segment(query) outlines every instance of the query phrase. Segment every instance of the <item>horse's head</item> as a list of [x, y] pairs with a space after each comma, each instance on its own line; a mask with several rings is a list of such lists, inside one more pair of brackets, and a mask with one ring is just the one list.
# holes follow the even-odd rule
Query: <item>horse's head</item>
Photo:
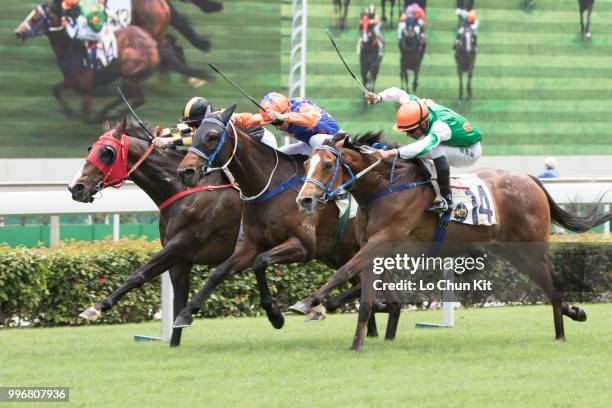
[[367, 166], [367, 159], [363, 158], [360, 152], [354, 148], [346, 134], [337, 134], [322, 145], [314, 149], [309, 158], [304, 164], [306, 179], [296, 199], [300, 211], [304, 214], [310, 216], [314, 215], [318, 203], [323, 203], [344, 192], [343, 184], [354, 175], [352, 170]]
[[14, 31], [17, 39], [24, 41], [28, 39], [46, 34], [51, 31], [61, 29], [61, 23], [59, 17], [54, 13], [49, 5], [39, 5], [27, 15], [27, 16], [18, 26]]
[[135, 161], [146, 152], [146, 143], [128, 143], [126, 118], [125, 118], [113, 128], [106, 122], [105, 131], [90, 148], [82, 168], [78, 171], [73, 180], [68, 186], [74, 200], [81, 202], [93, 202], [95, 194], [104, 188], [110, 186], [120, 187], [129, 175], [128, 166], [130, 161]]
[[[211, 112], [210, 107], [205, 116], [205, 117], [193, 136], [192, 145], [187, 154], [181, 162], [178, 168], [178, 174], [183, 184], [188, 187], [196, 185], [202, 176], [208, 170], [216, 165], [227, 164], [232, 157], [232, 147], [227, 142], [230, 136], [229, 122], [236, 107], [236, 102], [223, 111], [217, 112]], [[238, 141], [234, 141], [235, 147]]]

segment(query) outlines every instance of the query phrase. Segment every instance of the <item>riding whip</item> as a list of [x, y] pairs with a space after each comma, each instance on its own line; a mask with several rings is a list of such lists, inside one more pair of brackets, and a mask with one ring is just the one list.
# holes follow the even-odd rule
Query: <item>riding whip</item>
[[143, 122], [139, 117], [131, 106], [124, 94], [119, 86], [116, 87], [116, 88], [120, 95], [123, 100], [129, 109], [141, 128], [146, 132], [151, 139], [154, 139], [154, 137], [147, 127], [145, 126]]
[[225, 80], [233, 87], [242, 94], [253, 103], [262, 111], [266, 111], [258, 102], [241, 88], [234, 82], [221, 72], [218, 67], [211, 63], [208, 63], [209, 67], [218, 74]]
[[348, 65], [344, 59], [337, 46], [329, 30], [325, 30], [337, 54], [347, 70], [351, 76], [358, 85], [363, 92], [367, 94], [368, 90], [365, 87], [357, 78]]

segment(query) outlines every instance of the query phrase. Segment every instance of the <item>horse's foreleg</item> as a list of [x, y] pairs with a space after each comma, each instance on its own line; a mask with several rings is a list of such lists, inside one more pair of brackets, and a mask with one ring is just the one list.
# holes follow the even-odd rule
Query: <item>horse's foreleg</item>
[[362, 300], [359, 305], [358, 320], [357, 326], [352, 345], [350, 348], [351, 351], [359, 351], [361, 350], [366, 332], [367, 326], [372, 310], [372, 303]]
[[592, 5], [588, 8], [587, 17], [586, 33], [587, 38], [591, 38], [591, 34], [590, 25], [591, 15], [593, 8], [593, 4], [590, 4]]
[[245, 241], [235, 250], [234, 254], [216, 269], [207, 280], [204, 286], [177, 315], [174, 322], [174, 328], [180, 328], [189, 326], [193, 320], [193, 315], [197, 313], [201, 308], [204, 302], [218, 285], [231, 275], [239, 273], [247, 269], [252, 263], [257, 253], [255, 252], [256, 244]]
[[350, 4], [350, 0], [344, 0], [344, 7], [342, 16], [341, 27], [343, 30], [346, 28], [346, 24], [348, 12], [348, 9]]
[[[381, 0], [381, 4], [382, 16], [382, 21], [385, 22], [387, 21], [386, 12], [386, 1], [388, 0]], [[392, 20], [392, 13], [390, 16]]]
[[265, 310], [269, 320], [273, 326], [278, 329], [282, 328], [284, 322], [284, 318], [280, 310], [276, 307], [270, 294], [265, 275], [266, 268], [270, 265], [276, 263], [302, 262], [307, 260], [308, 252], [302, 242], [297, 237], [291, 237], [290, 239], [266, 252], [259, 254], [255, 259], [251, 268], [252, 268], [256, 276], [260, 294], [262, 308]]
[[580, 20], [581, 32], [581, 36], [583, 39], [585, 34], [584, 17], [584, 10], [580, 10], [579, 15], [580, 13]]
[[417, 94], [416, 93], [418, 85], [419, 67], [417, 67], [416, 69], [415, 67], [414, 74], [413, 89], [413, 93]]
[[472, 99], [472, 83], [473, 69], [473, 65], [468, 72], [467, 91], [467, 95], [468, 99]]
[[463, 98], [463, 74], [460, 69], [459, 71], [458, 69], [459, 85], [459, 100], [462, 100]]
[[[180, 310], [181, 310], [186, 306], [189, 292], [190, 282], [190, 273], [192, 268], [192, 264], [180, 264], [170, 268], [170, 275], [172, 282], [174, 296], [173, 303], [173, 317], [176, 318]], [[182, 332], [182, 328], [173, 328], [173, 329], [170, 341], [170, 346], [175, 347], [179, 347]]]
[[82, 312], [79, 316], [88, 320], [93, 321], [97, 320], [101, 317], [101, 313], [109, 310], [116, 305], [119, 300], [132, 290], [139, 287], [165, 271], [176, 263], [178, 253], [173, 245], [167, 245], [148, 262], [132, 273], [121, 286], [112, 293], [107, 298]]

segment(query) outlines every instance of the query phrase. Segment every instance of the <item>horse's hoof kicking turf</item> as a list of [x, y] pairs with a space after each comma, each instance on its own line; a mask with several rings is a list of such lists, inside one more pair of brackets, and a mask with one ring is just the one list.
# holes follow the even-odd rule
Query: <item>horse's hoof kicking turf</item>
[[575, 311], [576, 315], [576, 321], [583, 322], [587, 320], [587, 316], [585, 311], [582, 309], [576, 306], [572, 306], [571, 308]]
[[78, 315], [80, 317], [88, 321], [93, 322], [101, 319], [102, 316], [101, 311], [92, 306], [88, 308]]
[[304, 314], [304, 315], [308, 313], [310, 309], [304, 302], [300, 301], [298, 301], [293, 305], [289, 307], [289, 310], [300, 314]]
[[175, 320], [173, 326], [173, 328], [180, 328], [189, 327], [193, 321], [193, 317], [189, 316], [190, 317], [186, 317], [179, 315]]
[[306, 316], [305, 321], [306, 322], [319, 322], [326, 319], [326, 311], [325, 307], [321, 304], [313, 308], [310, 313]]

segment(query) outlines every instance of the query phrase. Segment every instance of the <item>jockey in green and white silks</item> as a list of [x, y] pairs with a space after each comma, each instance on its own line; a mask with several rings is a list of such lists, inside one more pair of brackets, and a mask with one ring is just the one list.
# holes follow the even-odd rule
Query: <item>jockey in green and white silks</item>
[[114, 32], [123, 27], [114, 19], [112, 24], [108, 19], [107, 10], [104, 3], [97, 0], [65, 0], [62, 2], [63, 20], [63, 25], [67, 33], [71, 38], [85, 42], [87, 50], [87, 58], [86, 65], [95, 68], [107, 66], [110, 62], [116, 58], [118, 49]]
[[364, 95], [368, 103], [397, 102], [401, 105], [397, 112], [394, 130], [405, 133], [417, 141], [397, 149], [382, 151], [377, 151], [373, 154], [379, 159], [384, 159], [397, 156], [401, 159], [424, 158], [433, 160], [437, 173], [440, 195], [428, 210], [440, 212], [445, 212], [452, 209], [452, 198], [450, 190], [450, 166], [459, 167], [466, 167], [474, 164], [481, 157], [481, 148], [480, 143], [482, 136], [479, 130], [465, 118], [452, 110], [430, 100], [420, 99], [397, 88], [390, 88], [378, 94], [369, 92]]

